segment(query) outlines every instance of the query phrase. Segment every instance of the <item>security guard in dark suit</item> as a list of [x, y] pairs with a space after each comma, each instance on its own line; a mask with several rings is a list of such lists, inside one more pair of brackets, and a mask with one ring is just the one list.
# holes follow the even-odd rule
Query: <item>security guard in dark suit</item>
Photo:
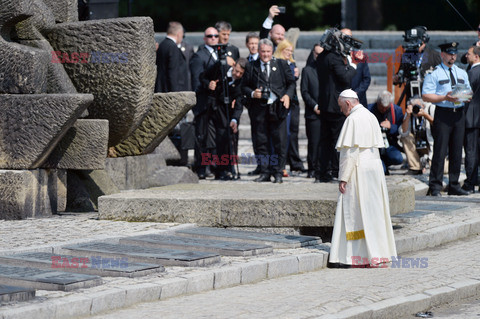
[[442, 63], [438, 65], [432, 73], [428, 74], [425, 78], [422, 91], [422, 97], [424, 101], [430, 102], [436, 105], [433, 127], [433, 136], [435, 141], [429, 183], [429, 189], [427, 195], [434, 196], [441, 196], [444, 166], [444, 161], [448, 150], [449, 162], [449, 176], [448, 195], [469, 195], [466, 191], [461, 188], [458, 181], [459, 177], [462, 157], [462, 151], [465, 129], [465, 123], [464, 102], [451, 94], [457, 84], [464, 84], [470, 89], [467, 73], [462, 69], [458, 68], [454, 63], [457, 57], [458, 42], [440, 44]]

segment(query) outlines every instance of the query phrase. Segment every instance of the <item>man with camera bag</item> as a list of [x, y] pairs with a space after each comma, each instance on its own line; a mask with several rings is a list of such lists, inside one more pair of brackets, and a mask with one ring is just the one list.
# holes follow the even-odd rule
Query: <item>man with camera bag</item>
[[[258, 156], [258, 160], [260, 165], [260, 176], [254, 181], [261, 182], [269, 182], [272, 174], [274, 177], [274, 183], [282, 183], [282, 170], [285, 164], [287, 143], [286, 118], [290, 105], [290, 101], [294, 94], [296, 85], [294, 77], [286, 61], [273, 58], [273, 43], [267, 39], [261, 39], [259, 42], [259, 59], [247, 65], [244, 76], [242, 88], [244, 94], [250, 101], [251, 112], [253, 116], [252, 120], [252, 125], [255, 129], [254, 135], [256, 136]], [[269, 140], [273, 141], [274, 154], [272, 154]]]
[[399, 129], [400, 138], [406, 155], [409, 168], [408, 175], [419, 175], [423, 173], [419, 153], [419, 150], [428, 154], [428, 147], [432, 148], [434, 145], [428, 145], [429, 143], [427, 135], [427, 131], [433, 123], [433, 117], [426, 109], [423, 102], [419, 96], [414, 96], [407, 104], [406, 110], [402, 124]]

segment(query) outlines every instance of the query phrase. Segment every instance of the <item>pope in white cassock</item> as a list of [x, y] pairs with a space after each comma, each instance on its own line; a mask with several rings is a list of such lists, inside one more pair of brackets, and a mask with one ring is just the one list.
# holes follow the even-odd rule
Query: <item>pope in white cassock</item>
[[379, 148], [385, 147], [378, 121], [368, 109], [359, 103], [357, 94], [352, 90], [348, 89], [341, 92], [338, 102], [341, 110], [347, 118], [342, 128], [336, 147], [340, 153], [339, 184], [339, 194], [333, 231], [329, 261], [334, 264], [355, 265], [370, 265], [374, 266], [383, 265], [391, 261], [392, 256], [397, 256], [390, 216], [388, 193], [382, 164], [379, 154]]

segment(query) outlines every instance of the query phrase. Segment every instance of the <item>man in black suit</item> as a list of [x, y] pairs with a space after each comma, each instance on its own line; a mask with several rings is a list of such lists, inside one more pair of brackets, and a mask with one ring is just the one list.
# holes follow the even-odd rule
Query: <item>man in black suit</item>
[[308, 152], [307, 156], [308, 170], [308, 176], [310, 178], [314, 176], [314, 171], [319, 170], [320, 132], [321, 125], [320, 112], [318, 105], [319, 86], [316, 59], [323, 49], [317, 43], [311, 53], [312, 57], [306, 60], [309, 61], [302, 71], [301, 80], [301, 91], [302, 97], [305, 103], [305, 123], [308, 142]]
[[227, 45], [226, 49], [226, 53], [228, 57], [231, 57], [234, 61], [238, 60], [240, 56], [238, 47], [229, 43], [229, 39], [232, 28], [231, 24], [225, 21], [220, 21], [215, 24], [215, 28], [216, 28], [219, 34], [219, 41], [218, 43]]
[[195, 165], [198, 177], [205, 180], [207, 174], [206, 165], [201, 165], [201, 153], [212, 153], [215, 148], [215, 129], [212, 122], [208, 106], [208, 99], [209, 93], [207, 89], [201, 85], [200, 79], [200, 75], [214, 65], [218, 59], [214, 47], [218, 42], [219, 34], [215, 27], [210, 27], [205, 30], [204, 37], [204, 45], [194, 54], [190, 62], [192, 88], [196, 93], [197, 102], [193, 109], [196, 139], [195, 142]]
[[462, 188], [469, 193], [474, 193], [474, 188], [478, 183], [478, 177], [479, 151], [478, 144], [480, 141], [480, 92], [478, 92], [480, 85], [480, 47], [476, 46], [472, 46], [466, 54], [467, 60], [471, 68], [468, 72], [469, 81], [473, 92], [474, 92], [472, 99], [466, 106], [465, 111], [465, 136], [464, 140], [465, 156], [465, 168], [467, 177]]
[[169, 92], [188, 91], [188, 70], [186, 60], [178, 46], [181, 42], [183, 38], [183, 28], [181, 24], [177, 22], [170, 22], [167, 31], [167, 36], [160, 44], [156, 52], [157, 76], [155, 88], [155, 92]]
[[[257, 144], [258, 160], [261, 167], [261, 175], [254, 181], [261, 182], [269, 181], [272, 174], [274, 177], [274, 183], [282, 183], [282, 170], [285, 164], [286, 158], [287, 134], [286, 127], [286, 117], [291, 100], [294, 94], [296, 85], [294, 77], [286, 61], [272, 58], [273, 54], [273, 43], [267, 39], [263, 39], [259, 41], [259, 59], [252, 63], [248, 64], [245, 72], [243, 84], [243, 92], [250, 101], [250, 106], [252, 109], [255, 132]], [[272, 154], [269, 142], [270, 139], [273, 143], [274, 153]]]
[[317, 68], [319, 79], [319, 92], [318, 99], [319, 109], [321, 113], [321, 139], [320, 143], [321, 147], [320, 162], [319, 170], [315, 173], [317, 182], [330, 182], [333, 178], [338, 176], [339, 160], [335, 145], [345, 120], [345, 115], [341, 112], [337, 101], [339, 96], [340, 92], [351, 87], [351, 82], [356, 73], [353, 63], [348, 61], [347, 57], [336, 51], [325, 50], [317, 57]]
[[278, 24], [273, 25], [273, 21], [274, 17], [280, 14], [279, 8], [276, 4], [270, 7], [268, 16], [264, 22], [261, 28], [260, 35], [260, 39], [269, 38], [273, 43], [274, 47], [274, 51], [279, 43], [285, 39], [285, 29], [282, 25]]
[[[232, 179], [231, 171], [235, 163], [233, 158], [235, 145], [233, 143], [232, 136], [238, 132], [238, 123], [243, 110], [241, 84], [241, 80], [248, 61], [244, 58], [240, 58], [232, 67], [227, 64], [217, 63], [201, 75], [202, 86], [208, 88], [210, 95], [214, 98], [209, 100], [209, 107], [212, 108], [212, 119], [215, 126], [216, 134], [216, 147], [217, 153], [212, 156], [204, 156], [204, 159], [210, 159], [213, 163], [217, 162], [216, 179], [223, 180], [228, 180]], [[228, 102], [226, 106], [225, 103], [224, 84], [227, 84]]]

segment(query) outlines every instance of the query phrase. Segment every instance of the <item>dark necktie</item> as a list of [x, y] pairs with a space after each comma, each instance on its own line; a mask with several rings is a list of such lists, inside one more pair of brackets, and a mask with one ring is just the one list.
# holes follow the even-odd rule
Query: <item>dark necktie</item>
[[456, 84], [455, 78], [452, 72], [452, 70], [453, 69], [449, 68], [451, 83], [453, 89], [453, 86], [457, 85]]
[[250, 62], [254, 61], [253, 60], [253, 56], [251, 55], [249, 55], [248, 60]]
[[263, 63], [264, 67], [263, 73], [265, 77], [265, 79], [269, 80], [268, 79], [268, 67], [269, 63], [267, 62], [268, 63]]

